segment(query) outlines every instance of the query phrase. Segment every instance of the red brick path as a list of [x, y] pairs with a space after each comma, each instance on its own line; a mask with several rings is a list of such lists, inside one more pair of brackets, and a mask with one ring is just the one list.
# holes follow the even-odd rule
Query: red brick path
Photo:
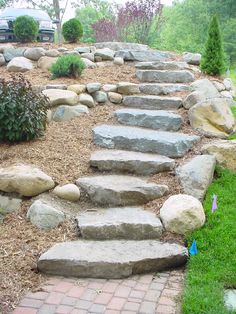
[[132, 314], [136, 313], [151, 314], [174, 314], [179, 313], [179, 301], [183, 280], [183, 271], [179, 270], [169, 272], [136, 276], [131, 277], [127, 279], [117, 280], [93, 279], [87, 279], [51, 277], [42, 288], [42, 291], [34, 293], [28, 293], [13, 312], [13, 314], [83, 314], [87, 313], [122, 314]]

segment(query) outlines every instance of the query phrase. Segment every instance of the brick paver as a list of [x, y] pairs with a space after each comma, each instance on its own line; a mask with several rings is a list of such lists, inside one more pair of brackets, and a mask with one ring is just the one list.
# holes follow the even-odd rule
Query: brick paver
[[91, 279], [54, 277], [50, 277], [42, 288], [40, 292], [33, 293], [31, 292], [27, 293], [19, 305], [13, 312], [13, 314], [95, 314], [101, 313], [104, 314], [132, 314], [136, 313], [145, 314], [179, 314], [179, 308], [178, 301], [181, 293], [183, 281], [183, 270], [173, 271], [155, 274], [137, 275], [126, 279], [120, 280]]

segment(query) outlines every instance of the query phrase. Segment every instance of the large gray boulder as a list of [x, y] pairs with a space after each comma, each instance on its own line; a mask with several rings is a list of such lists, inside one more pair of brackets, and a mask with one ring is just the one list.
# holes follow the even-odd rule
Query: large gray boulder
[[181, 116], [175, 113], [169, 111], [157, 110], [152, 110], [130, 109], [121, 109], [114, 112], [114, 116], [117, 118], [118, 122], [125, 125], [136, 126], [153, 129], [159, 130], [170, 131], [177, 131], [180, 129], [182, 122]]
[[92, 61], [87, 58], [81, 57], [81, 61], [83, 61], [83, 64], [84, 62], [86, 68], [92, 69], [97, 68], [97, 67], [96, 63]]
[[185, 194], [191, 195], [201, 201], [203, 200], [206, 192], [213, 179], [214, 172], [216, 163], [216, 157], [209, 155], [200, 155], [194, 157], [183, 165], [178, 167], [176, 170], [177, 177], [179, 178]]
[[93, 136], [95, 144], [106, 148], [115, 149], [119, 149], [130, 150], [134, 151], [155, 153], [166, 156], [171, 157], [180, 157], [184, 155], [187, 151], [191, 149], [194, 144], [201, 138], [193, 135], [191, 136], [185, 134], [169, 132], [149, 130], [135, 127], [125, 126], [104, 125], [100, 125], [93, 129]]
[[150, 48], [146, 45], [134, 43], [118, 42], [103, 42], [99, 43], [95, 43], [94, 46], [98, 49], [108, 48], [115, 51], [124, 50], [136, 50], [145, 51], [149, 49]]
[[55, 57], [42, 56], [38, 61], [37, 66], [43, 71], [49, 72], [48, 71], [54, 63], [56, 63], [58, 59], [59, 58]]
[[50, 49], [45, 51], [45, 55], [48, 57], [58, 57], [62, 54], [56, 49]]
[[192, 89], [195, 91], [197, 91], [202, 93], [205, 95], [206, 99], [211, 98], [219, 97], [219, 93], [217, 89], [213, 83], [209, 80], [205, 78], [206, 79], [203, 79], [197, 80], [190, 85], [191, 89]]
[[133, 205], [144, 204], [152, 200], [156, 199], [168, 193], [168, 187], [165, 185], [158, 185], [154, 183], [148, 183], [144, 180], [137, 177], [126, 176], [122, 175], [108, 175], [104, 176], [96, 176], [80, 178], [75, 183], [84, 190], [89, 196], [92, 202], [103, 205], [105, 204], [110, 205], [120, 206], [125, 205]]
[[115, 55], [115, 51], [108, 48], [101, 48], [103, 49], [98, 49], [96, 50], [94, 56], [95, 54], [95, 58], [97, 57], [101, 57], [103, 61], [104, 60], [113, 60]]
[[200, 65], [201, 58], [201, 54], [199, 53], [195, 53], [187, 52], [183, 54], [183, 61], [184, 61], [190, 64], [195, 65]]
[[6, 64], [6, 61], [3, 54], [0, 53], [0, 66], [2, 66]]
[[90, 166], [97, 168], [101, 171], [114, 171], [132, 173], [142, 175], [149, 175], [165, 171], [170, 171], [174, 169], [175, 164], [174, 160], [164, 156], [159, 155], [128, 151], [118, 150], [100, 150], [92, 153], [90, 160]]
[[80, 46], [82, 47], [78, 47], [74, 48], [74, 50], [81, 54], [86, 53], [90, 53], [91, 52], [91, 48], [89, 46], [85, 47], [87, 46]]
[[141, 50], [120, 50], [115, 53], [115, 57], [120, 57], [124, 59], [126, 61], [141, 61], [139, 62], [148, 61], [163, 61], [168, 59], [169, 57], [170, 59], [170, 54], [168, 53], [155, 50], [139, 51]]
[[52, 120], [57, 122], [61, 122], [68, 121], [76, 117], [80, 116], [84, 114], [88, 114], [89, 112], [89, 110], [87, 106], [81, 105], [70, 106], [64, 105], [60, 105], [62, 106], [58, 106], [52, 117]]
[[197, 229], [203, 226], [205, 222], [205, 215], [204, 210], [200, 201], [192, 196], [183, 194], [179, 194], [177, 195], [173, 195], [168, 198], [164, 203], [160, 210], [160, 217], [163, 223], [166, 230], [172, 232], [180, 234], [185, 234]]
[[10, 72], [25, 72], [33, 69], [33, 65], [31, 61], [28, 59], [24, 57], [14, 57], [7, 65], [7, 70]]
[[159, 110], [164, 110], [164, 109], [168, 110], [177, 109], [181, 107], [182, 105], [182, 99], [179, 97], [167, 97], [151, 95], [136, 95], [134, 96], [125, 96], [123, 99], [123, 105], [129, 107], [142, 109]]
[[166, 70], [137, 70], [136, 74], [138, 79], [142, 82], [147, 82], [168, 83], [188, 83], [194, 81], [194, 76], [190, 71], [186, 70], [179, 71], [179, 70], [172, 71]]
[[56, 227], [60, 224], [65, 220], [65, 216], [64, 213], [56, 209], [50, 205], [40, 200], [36, 200], [30, 207], [27, 213], [27, 219], [29, 219], [33, 225], [34, 225], [39, 228], [44, 229], [51, 229]]
[[7, 167], [0, 168], [0, 191], [9, 192], [14, 192], [19, 194], [23, 196], [34, 196], [44, 192], [53, 188], [55, 184], [51, 177], [47, 175], [39, 169], [34, 166], [28, 165], [18, 164], [20, 165], [15, 165]]
[[146, 211], [142, 208], [136, 207], [121, 207], [117, 208], [99, 209], [97, 210], [87, 211], [78, 215], [77, 218], [78, 227], [81, 234], [84, 239], [103, 240], [123, 239], [132, 240], [157, 239], [161, 236], [163, 228], [159, 218], [153, 213]]
[[141, 93], [151, 95], [165, 95], [182, 91], [187, 91], [189, 90], [189, 86], [188, 85], [180, 84], [171, 84], [165, 83], [167, 84], [155, 83], [144, 83], [139, 85], [139, 89]]
[[26, 47], [23, 47], [19, 48], [6, 48], [3, 50], [3, 54], [6, 61], [8, 62], [15, 58], [16, 57], [23, 57], [24, 53], [27, 48]]
[[68, 105], [73, 106], [78, 104], [79, 102], [79, 97], [75, 92], [67, 90], [53, 89], [45, 89], [47, 90], [43, 90], [42, 92], [45, 96], [49, 98], [50, 105], [51, 107], [61, 105]]
[[46, 52], [47, 51], [43, 48], [39, 47], [36, 47], [32, 48], [27, 48], [24, 53], [24, 57], [28, 58], [29, 59], [34, 61], [38, 61], [42, 56], [45, 56]]
[[58, 243], [46, 252], [40, 257], [37, 265], [39, 270], [44, 273], [54, 275], [80, 277], [105, 278], [114, 278], [114, 279], [126, 277], [137, 274], [149, 272], [155, 272], [182, 265], [186, 263], [188, 255], [188, 249], [178, 244], [162, 243], [156, 240], [143, 240], [141, 241], [129, 240], [96, 241], [80, 240], [78, 241]]
[[189, 67], [186, 62], [167, 61], [155, 61], [153, 62], [140, 62], [135, 65], [136, 69], [145, 70], [182, 70], [188, 68], [190, 68]]

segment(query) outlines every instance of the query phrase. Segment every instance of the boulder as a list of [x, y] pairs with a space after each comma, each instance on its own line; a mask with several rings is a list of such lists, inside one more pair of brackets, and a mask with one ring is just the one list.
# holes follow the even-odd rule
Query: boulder
[[65, 84], [47, 84], [45, 87], [45, 89], [54, 89], [67, 90], [67, 85]]
[[141, 61], [139, 62], [148, 61], [163, 61], [168, 59], [169, 57], [170, 59], [170, 54], [168, 53], [155, 50], [148, 50], [144, 51], [136, 50], [120, 50], [115, 53], [115, 57], [119, 57], [126, 61]]
[[88, 83], [86, 86], [86, 90], [87, 88], [88, 93], [90, 93], [90, 94], [100, 90], [101, 86], [101, 83], [100, 83], [94, 82], [96, 83]]
[[24, 57], [25, 57], [29, 59], [34, 61], [38, 61], [42, 56], [45, 56], [46, 52], [44, 48], [38, 47], [34, 47], [36, 48], [27, 48], [24, 53]]
[[183, 54], [183, 60], [188, 63], [194, 65], [200, 65], [201, 58], [201, 54], [199, 53], [195, 53], [187, 52]]
[[47, 89], [42, 92], [42, 93], [49, 98], [49, 100], [51, 107], [61, 105], [69, 105], [71, 106], [75, 105], [79, 103], [79, 97], [75, 92], [67, 90], [53, 89]]
[[81, 57], [83, 58], [80, 59], [84, 62], [86, 68], [88, 68], [93, 69], [97, 67], [97, 65], [93, 62], [90, 60], [86, 58]]
[[47, 57], [55, 57], [53, 58], [58, 57], [62, 54], [56, 49], [50, 49], [46, 51], [45, 54]]
[[173, 232], [179, 234], [185, 234], [194, 230], [198, 229], [204, 225], [205, 221], [205, 215], [204, 210], [200, 201], [192, 196], [183, 194], [179, 194], [177, 195], [173, 195], [168, 198], [164, 203], [160, 210], [160, 217], [164, 226], [167, 231]]
[[31, 61], [28, 59], [24, 57], [14, 57], [7, 65], [7, 70], [10, 72], [25, 72], [33, 69], [33, 65]]
[[80, 47], [78, 47], [74, 48], [74, 50], [81, 54], [86, 53], [90, 53], [91, 51], [90, 47], [88, 46], [89, 47], [82, 46]]
[[197, 104], [190, 108], [189, 112], [189, 117], [190, 123], [193, 128], [201, 133], [206, 136], [211, 137], [227, 138], [230, 133], [232, 133], [236, 125], [235, 119], [230, 109], [230, 107], [232, 100], [225, 98], [212, 98]]
[[85, 92], [86, 90], [86, 85], [78, 84], [71, 84], [73, 85], [69, 85], [67, 88], [67, 90], [73, 91], [74, 92], [79, 95], [80, 94]]
[[120, 104], [121, 103], [123, 98], [121, 94], [113, 92], [108, 92], [108, 97], [109, 101], [116, 104]]
[[205, 153], [215, 156], [217, 163], [221, 166], [229, 169], [236, 172], [236, 140], [218, 140], [205, 145], [202, 147], [202, 151], [205, 155]]
[[135, 68], [141, 70], [182, 70], [190, 68], [186, 62], [166, 61], [152, 61], [150, 62], [140, 62], [135, 65]]
[[234, 88], [233, 85], [233, 83], [231, 79], [229, 78], [225, 78], [223, 82], [224, 85], [226, 90], [230, 91], [231, 90]]
[[5, 216], [6, 215], [19, 209], [20, 209], [22, 201], [22, 199], [5, 195], [0, 194], [0, 223], [4, 220]]
[[203, 79], [197, 80], [190, 85], [191, 88], [195, 91], [197, 91], [201, 93], [205, 96], [205, 99], [214, 98], [219, 97], [219, 93], [217, 89], [211, 81], [205, 78], [206, 79]]
[[61, 122], [68, 121], [78, 116], [80, 116], [84, 114], [88, 114], [89, 112], [88, 107], [83, 105], [79, 105], [71, 106], [62, 105], [58, 107], [57, 106], [56, 110], [53, 115], [52, 120], [57, 122]]
[[55, 184], [51, 177], [47, 175], [39, 169], [34, 166], [28, 165], [18, 164], [20, 165], [15, 165], [7, 167], [0, 168], [0, 191], [8, 192], [13, 193], [11, 192], [17, 193], [23, 196], [35, 196], [53, 188]]
[[219, 92], [224, 91], [226, 89], [224, 84], [222, 82], [218, 81], [211, 81], [216, 88]]
[[52, 64], [57, 63], [55, 62], [59, 59], [57, 58], [52, 57], [45, 56], [41, 57], [38, 61], [38, 64], [37, 65], [40, 69], [44, 71], [48, 71], [51, 68]]
[[91, 95], [83, 93], [82, 92], [79, 96], [79, 102], [84, 105], [90, 108], [94, 107], [95, 105], [95, 103], [93, 97]]
[[182, 71], [177, 70], [173, 71], [165, 70], [137, 70], [136, 74], [138, 79], [143, 82], [147, 82], [168, 83], [188, 83], [194, 81], [194, 76], [190, 71], [186, 70], [180, 70]]
[[123, 105], [128, 107], [144, 109], [155, 110], [163, 110], [163, 109], [167, 110], [171, 110], [180, 108], [182, 105], [182, 98], [178, 97], [170, 97], [151, 95], [144, 95], [138, 96], [140, 95], [136, 95], [132, 96], [125, 96], [123, 99]]
[[117, 85], [113, 84], [105, 84], [104, 86], [103, 84], [102, 90], [106, 92], [117, 92]]
[[127, 82], [119, 82], [117, 85], [117, 89], [118, 93], [126, 95], [138, 94], [140, 93], [139, 86], [138, 84]]
[[53, 191], [54, 194], [63, 199], [70, 201], [75, 201], [75, 202], [79, 200], [80, 198], [80, 189], [74, 184], [67, 184], [63, 186], [57, 186]]
[[103, 61], [104, 60], [112, 60], [114, 59], [115, 51], [108, 48], [104, 48], [100, 49], [97, 49], [95, 52], [95, 58], [97, 57], [101, 57]]
[[115, 51], [124, 50], [135, 50], [146, 51], [150, 48], [146, 45], [134, 43], [118, 42], [98, 42], [100, 43], [95, 43], [94, 46], [98, 49], [108, 48]]
[[183, 91], [187, 91], [189, 90], [189, 86], [188, 85], [178, 84], [172, 84], [150, 83], [144, 83], [139, 85], [139, 89], [141, 93], [149, 95], [165, 95], [177, 92]]
[[120, 57], [115, 57], [113, 62], [114, 62], [115, 65], [119, 65], [120, 66], [124, 65], [124, 59]]
[[6, 61], [7, 62], [11, 61], [13, 58], [18, 57], [23, 57], [24, 55], [24, 53], [27, 48], [23, 47], [19, 48], [6, 48], [3, 50], [3, 54]]
[[6, 62], [3, 54], [0, 53], [0, 66], [2, 66], [6, 64]]
[[94, 53], [82, 53], [81, 56], [82, 58], [87, 59], [93, 62], [95, 62], [95, 60]]
[[233, 94], [232, 96], [231, 92], [230, 92], [226, 90], [219, 93], [223, 96], [223, 97], [228, 98], [233, 100]]
[[186, 96], [186, 97], [183, 102], [183, 106], [185, 109], [189, 109], [198, 103], [202, 102], [202, 101], [206, 100], [206, 96], [202, 92], [198, 91], [193, 91], [193, 92]]
[[8, 43], [2, 43], [4, 44], [0, 44], [0, 53], [1, 53], [5, 52], [3, 51], [9, 48], [14, 49], [14, 46], [12, 44]]
[[179, 178], [185, 194], [191, 195], [203, 202], [204, 197], [209, 186], [212, 182], [216, 163], [216, 157], [209, 155], [200, 155], [194, 157], [183, 165], [179, 166], [176, 170], [177, 177]]
[[102, 91], [95, 91], [97, 92], [93, 93], [93, 97], [95, 101], [99, 103], [103, 103], [107, 102], [108, 98], [107, 97], [107, 93], [106, 93]]
[[60, 224], [65, 220], [65, 216], [63, 212], [56, 209], [49, 204], [46, 203], [40, 200], [36, 200], [30, 207], [27, 213], [27, 217], [33, 225], [41, 229], [51, 229], [56, 227]]

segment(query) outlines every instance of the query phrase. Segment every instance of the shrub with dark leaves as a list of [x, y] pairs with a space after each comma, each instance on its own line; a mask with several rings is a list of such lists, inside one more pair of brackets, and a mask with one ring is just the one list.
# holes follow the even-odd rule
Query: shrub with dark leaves
[[44, 95], [35, 93], [30, 84], [22, 75], [18, 77], [14, 77], [10, 80], [0, 79], [0, 140], [13, 142], [26, 141], [42, 136], [46, 127], [47, 109], [49, 104], [47, 99]]
[[94, 28], [96, 40], [97, 42], [101, 42], [112, 41], [117, 38], [117, 35], [116, 26], [115, 22], [107, 19], [101, 19], [92, 25], [93, 30]]
[[83, 61], [81, 60], [80, 56], [74, 55], [65, 55], [60, 57], [59, 57], [57, 61], [51, 66], [50, 70], [51, 74], [52, 72], [53, 78], [62, 77], [68, 77], [77, 78], [81, 75], [83, 70], [85, 69], [85, 65]]

